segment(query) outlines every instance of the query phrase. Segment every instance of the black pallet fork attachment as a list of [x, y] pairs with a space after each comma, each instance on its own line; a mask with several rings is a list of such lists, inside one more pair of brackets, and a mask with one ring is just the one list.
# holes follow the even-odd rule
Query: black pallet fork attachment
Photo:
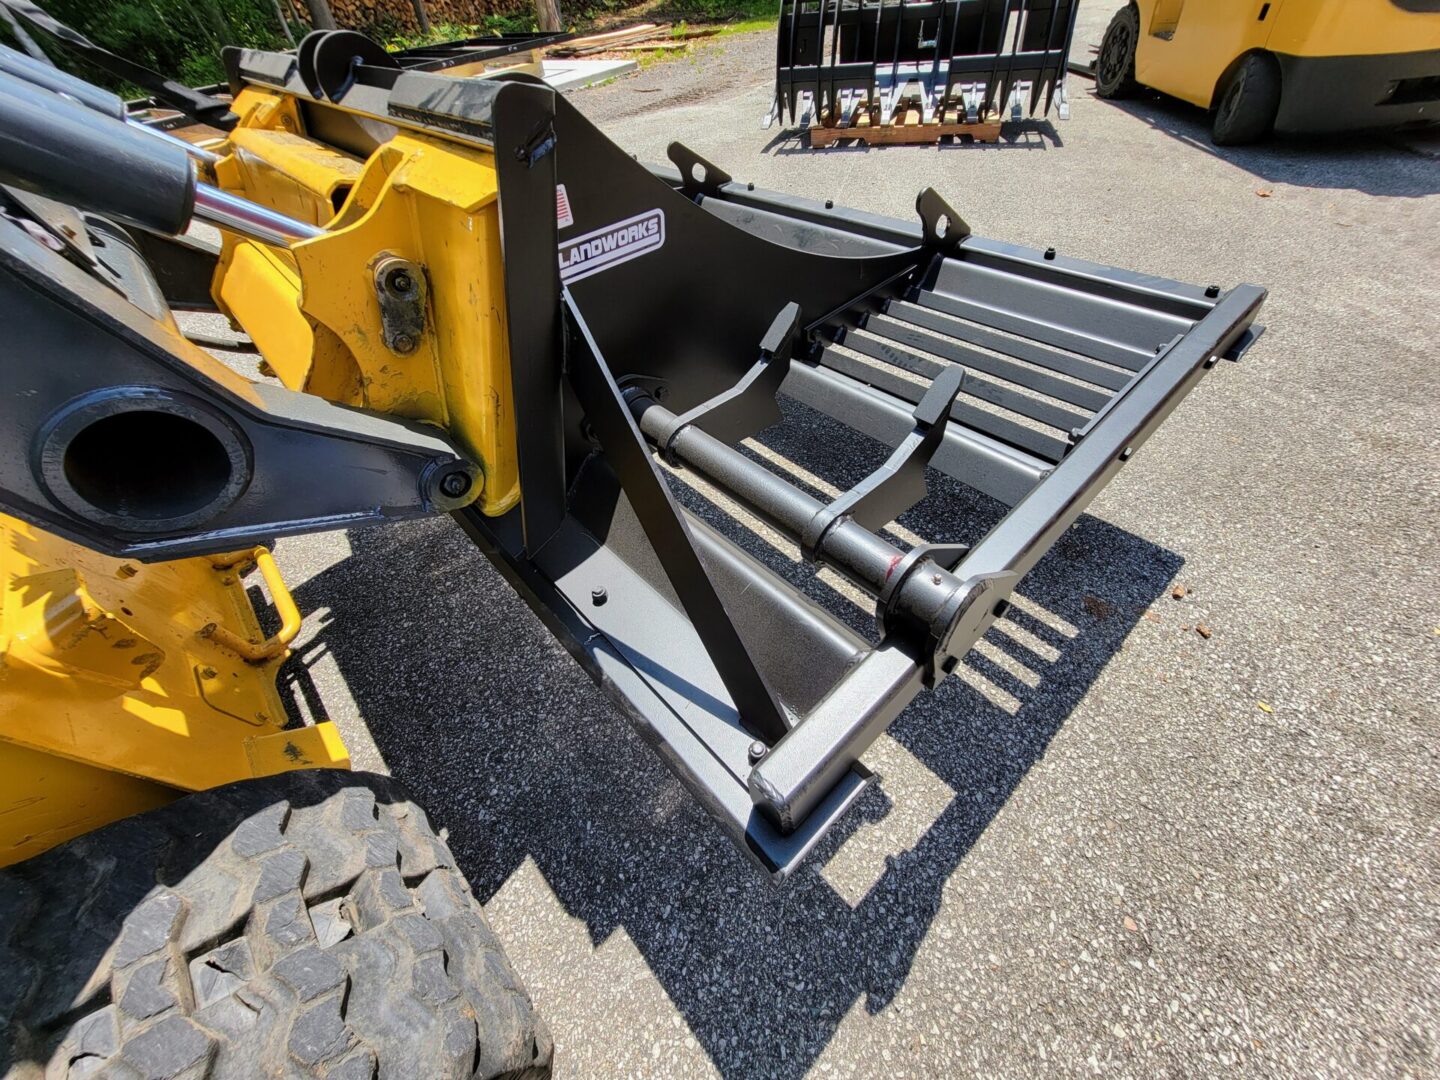
[[1055, 102], [1061, 120], [1069, 117], [1065, 86], [1066, 67], [1079, 0], [781, 0], [777, 30], [775, 98], [763, 125], [768, 128], [777, 116], [798, 124], [813, 116], [816, 123], [849, 125], [863, 112], [869, 112], [872, 123], [884, 123], [901, 105], [918, 109], [925, 124], [942, 113], [961, 116], [964, 122], [1001, 118], [1008, 107], [1011, 119], [1047, 114]]
[[[498, 520], [467, 509], [456, 515], [462, 526], [749, 855], [776, 877], [790, 873], [869, 782], [861, 755], [919, 691], [945, 677], [1002, 611], [1020, 579], [1219, 357], [1247, 347], [1262, 288], [1205, 289], [980, 239], [933, 190], [920, 194], [915, 222], [894, 221], [753, 189], [676, 143], [669, 166], [646, 168], [606, 139], [562, 96], [523, 75], [469, 82], [359, 68], [341, 94], [311, 94], [291, 57], [240, 52], [231, 65], [235, 80], [282, 87], [298, 97], [308, 127], [347, 134], [346, 151], [368, 155], [370, 126], [325, 122], [334, 108], [485, 145], [495, 150], [523, 503]], [[678, 502], [661, 461], [698, 475], [798, 542], [806, 558], [837, 572], [873, 597], [878, 644], [871, 645]], [[816, 498], [736, 445], [778, 420], [777, 392], [820, 411], [893, 448], [880, 469], [835, 499]], [[877, 531], [924, 496], [927, 468], [951, 475], [1010, 506], [1008, 514], [972, 549], [946, 544], [897, 545]], [[557, 186], [571, 213], [556, 222]]]

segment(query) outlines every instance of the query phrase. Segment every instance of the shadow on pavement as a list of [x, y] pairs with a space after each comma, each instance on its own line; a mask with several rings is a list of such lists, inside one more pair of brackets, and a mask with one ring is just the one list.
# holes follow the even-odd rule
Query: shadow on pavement
[[1148, 90], [1139, 98], [1117, 101], [1096, 100], [1096, 106], [1123, 109], [1147, 123], [1152, 129], [1250, 173], [1262, 181], [1321, 189], [1352, 190], [1379, 196], [1418, 197], [1440, 193], [1440, 168], [1435, 167], [1440, 151], [1434, 128], [1308, 136], [1279, 137], [1248, 147], [1216, 147], [1210, 140], [1208, 114], [1204, 109]]
[[[387, 764], [441, 825], [483, 903], [531, 860], [568, 914], [582, 921], [596, 947], [619, 929], [629, 938], [724, 1076], [806, 1074], [855, 1004], [877, 1013], [902, 989], [954, 872], [1149, 607], [1183, 565], [1181, 557], [1094, 517], [1084, 516], [1025, 580], [1013, 611], [943, 686], [916, 701], [890, 730], [891, 754], [916, 776], [896, 775], [893, 790], [928, 769], [927, 790], [947, 789], [937, 816], [905, 845], [883, 829], [894, 808], [883, 777], [791, 880], [774, 887], [735, 849], [459, 530], [447, 520], [352, 534], [353, 555], [295, 589], [302, 609], [329, 608], [334, 619], [314, 645], [332, 652]], [[932, 474], [931, 496], [901, 521], [933, 539], [975, 540], [1004, 510], [966, 487]], [[863, 456], [818, 437], [805, 410], [789, 407], [785, 439], [765, 435], [768, 451], [845, 484], [830, 468], [861, 476], [871, 465]], [[801, 565], [785, 573], [826, 606], [855, 623], [859, 610]], [[876, 824], [857, 861], [845, 840]], [[953, 964], [984, 963], [985, 957], [956, 955]], [[959, 521], [974, 535], [954, 535]]]

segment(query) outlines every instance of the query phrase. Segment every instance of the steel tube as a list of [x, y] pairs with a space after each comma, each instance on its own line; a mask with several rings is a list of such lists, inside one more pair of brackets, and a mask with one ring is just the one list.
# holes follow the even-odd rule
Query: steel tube
[[249, 239], [278, 246], [288, 246], [292, 243], [315, 238], [325, 234], [325, 230], [317, 226], [299, 221], [204, 183], [197, 183], [195, 193], [193, 217]]
[[[709, 477], [751, 506], [767, 520], [790, 535], [798, 537], [812, 518], [826, 506], [722, 441], [689, 424], [676, 433], [668, 448], [675, 457]], [[879, 593], [887, 571], [905, 554], [871, 531], [844, 518], [828, 531], [817, 554], [821, 560], [872, 593]], [[640, 398], [631, 403], [642, 432], [653, 441], [661, 437], [675, 415], [649, 398]]]
[[73, 206], [157, 231], [172, 234], [183, 230], [191, 215], [195, 180], [193, 163], [177, 149], [131, 131], [127, 125], [67, 97], [5, 72], [0, 72], [0, 180]]
[[[751, 506], [765, 519], [792, 537], [799, 538], [813, 517], [827, 506], [725, 443], [691, 424], [674, 434], [668, 449], [676, 458], [699, 471]], [[825, 532], [815, 553], [819, 561], [837, 571], [873, 595], [879, 595], [906, 553], [855, 521], [842, 517]], [[951, 597], [964, 586], [960, 578], [933, 563], [924, 574], [912, 573], [904, 584], [896, 607], [928, 624], [933, 613], [945, 610]], [[653, 441], [663, 436], [676, 415], [646, 396], [637, 396], [630, 404], [642, 432]]]
[[121, 119], [125, 114], [125, 104], [119, 96], [95, 86], [52, 65], [0, 44], [0, 71], [25, 81], [39, 88], [65, 97], [112, 119]]
[[220, 160], [220, 156], [212, 152], [180, 138], [168, 132], [144, 123], [127, 115], [126, 120], [127, 125], [144, 131], [154, 137], [183, 149], [188, 155], [197, 161], [209, 165], [213, 165]]

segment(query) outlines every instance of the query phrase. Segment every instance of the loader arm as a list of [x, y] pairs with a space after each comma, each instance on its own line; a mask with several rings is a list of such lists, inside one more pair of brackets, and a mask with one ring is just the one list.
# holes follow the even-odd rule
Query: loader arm
[[[645, 168], [609, 141], [560, 94], [523, 75], [471, 81], [400, 69], [362, 52], [338, 73], [302, 47], [298, 56], [232, 50], [227, 56], [238, 123], [210, 168], [228, 198], [306, 217], [307, 238], [278, 242], [231, 227], [213, 287], [217, 302], [257, 343], [291, 390], [329, 397], [366, 422], [415, 424], [458, 453], [478, 489], [449, 505], [427, 488], [427, 510], [448, 510], [747, 853], [776, 877], [790, 872], [869, 782], [862, 754], [916, 694], [946, 677], [1004, 609], [1015, 585], [1215, 362], [1247, 345], [1264, 290], [1200, 288], [980, 239], [933, 190], [920, 193], [914, 222], [891, 221], [751, 189], [677, 144], [672, 168]], [[874, 600], [872, 636], [841, 623], [675, 498], [671, 469], [694, 475], [796, 541], [805, 560], [835, 571]], [[738, 445], [779, 420], [778, 392], [890, 447], [885, 463], [835, 498], [816, 496]], [[1010, 508], [975, 547], [898, 543], [882, 529], [924, 497], [926, 469], [944, 472]], [[34, 436], [26, 434], [0, 458], [9, 507]], [[54, 501], [15, 512], [64, 514]]]

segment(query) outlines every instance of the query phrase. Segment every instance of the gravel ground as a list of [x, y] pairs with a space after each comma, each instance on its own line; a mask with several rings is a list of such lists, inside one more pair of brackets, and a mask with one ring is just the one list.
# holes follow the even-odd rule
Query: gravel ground
[[[910, 708], [866, 759], [883, 777], [835, 838], [786, 886], [770, 886], [733, 848], [450, 521], [283, 541], [278, 556], [308, 617], [290, 692], [340, 723], [362, 767], [385, 768], [409, 784], [444, 827], [555, 1035], [561, 1077], [1081, 1075], [1422, 1076], [1440, 1072], [1440, 847], [1437, 843], [1437, 653], [1440, 641], [1435, 345], [1440, 276], [1440, 172], [1433, 141], [1370, 138], [1217, 152], [1196, 109], [1157, 99], [1115, 106], [1072, 79], [1072, 119], [994, 147], [812, 151], [758, 121], [768, 107], [771, 35], [746, 35], [574, 98], [626, 149], [656, 160], [674, 138], [756, 184], [905, 217], [919, 188], [934, 184], [982, 234], [1190, 281], [1267, 285], [1266, 335], [1242, 363], [1220, 365], [1022, 586], [1025, 633], [993, 631], [956, 678]], [[952, 484], [912, 524], [975, 533], [989, 512]], [[777, 448], [818, 466], [837, 462], [803, 433]], [[1097, 41], [1113, 3], [1084, 8], [1079, 41]]]

